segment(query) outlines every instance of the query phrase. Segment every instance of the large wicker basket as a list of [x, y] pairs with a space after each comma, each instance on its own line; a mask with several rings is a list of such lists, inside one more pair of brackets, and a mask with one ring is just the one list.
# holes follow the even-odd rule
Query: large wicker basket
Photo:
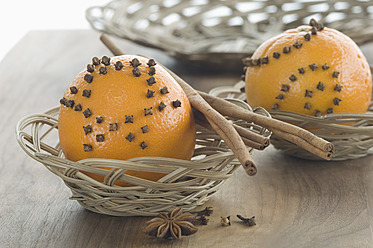
[[[373, 154], [373, 101], [371, 101], [368, 111], [364, 114], [356, 113], [341, 113], [329, 114], [319, 117], [304, 115], [286, 111], [269, 111], [272, 118], [293, 124], [308, 130], [320, 137], [325, 139], [333, 143], [335, 150], [332, 160], [344, 160], [361, 158], [368, 155]], [[292, 156], [315, 160], [319, 160], [320, 158], [299, 147], [290, 142], [280, 138], [274, 134], [271, 135], [271, 143], [277, 148]], [[245, 82], [241, 81], [233, 86], [225, 86], [216, 88], [210, 91], [210, 95], [226, 98], [231, 98], [245, 100], [246, 96], [240, 89], [244, 87]]]
[[[192, 209], [204, 203], [215, 193], [240, 165], [231, 151], [216, 133], [197, 125], [197, 141], [195, 151], [191, 161], [156, 157], [145, 157], [131, 159], [124, 161], [101, 159], [87, 159], [76, 162], [66, 160], [59, 146], [57, 129], [59, 108], [55, 107], [43, 114], [34, 114], [25, 117], [17, 123], [16, 130], [17, 140], [24, 151], [31, 157], [41, 163], [52, 172], [61, 178], [70, 189], [72, 193], [71, 199], [76, 200], [85, 208], [94, 212], [117, 216], [149, 216], [156, 215], [161, 211], [169, 211], [180, 206], [187, 210]], [[122, 174], [127, 170], [158, 172], [168, 174], [156, 182]], [[265, 136], [269, 136], [271, 132], [253, 124], [238, 120], [231, 120], [237, 124]], [[104, 182], [99, 182], [86, 175], [82, 171], [98, 174], [106, 176]], [[115, 185], [115, 180], [122, 180], [135, 186], [123, 187]], [[235, 100], [240, 106], [251, 110], [250, 106], [242, 101]], [[253, 111], [269, 116], [268, 112], [258, 109]], [[107, 170], [102, 168], [112, 168]]]
[[103, 6], [97, 6], [87, 9], [86, 14], [87, 19], [94, 29], [133, 41], [137, 43], [163, 50], [180, 59], [214, 65], [225, 64], [224, 68], [241, 68], [241, 59], [251, 55], [259, 45], [269, 38], [286, 30], [307, 23], [312, 18], [324, 23], [328, 27], [337, 29], [349, 36], [360, 45], [373, 39], [373, 10], [371, 1], [359, 0], [330, 1], [326, 0], [306, 0], [302, 1], [292, 0], [238, 0], [234, 1], [218, 0], [191, 1], [169, 0], [114, 0]]

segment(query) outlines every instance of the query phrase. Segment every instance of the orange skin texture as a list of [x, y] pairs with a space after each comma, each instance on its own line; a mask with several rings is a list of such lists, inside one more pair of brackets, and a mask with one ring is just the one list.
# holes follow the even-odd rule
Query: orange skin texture
[[[371, 98], [372, 84], [372, 78], [368, 62], [357, 45], [348, 37], [337, 30], [326, 28], [315, 35], [311, 35], [310, 41], [305, 40], [304, 35], [311, 30], [311, 26], [301, 26], [297, 28], [289, 30], [263, 43], [255, 52], [252, 57], [256, 59], [268, 56], [269, 64], [248, 67], [245, 77], [247, 102], [253, 107], [261, 106], [268, 110], [272, 108], [273, 104], [278, 104], [278, 110], [290, 111], [307, 115], [314, 115], [316, 110], [320, 111], [323, 116], [329, 108], [333, 108], [334, 113], [350, 112], [355, 113], [366, 113]], [[283, 84], [290, 86], [289, 92], [280, 91]], [[291, 47], [290, 53], [284, 54], [283, 49], [286, 45]], [[326, 88], [322, 91], [316, 88], [320, 81]], [[305, 97], [305, 90], [312, 90], [312, 97]], [[308, 65], [317, 63], [318, 68], [312, 71]], [[292, 46], [297, 41], [303, 45], [298, 49]], [[334, 89], [337, 84], [343, 87], [340, 93]], [[338, 106], [332, 102], [335, 98], [341, 99]], [[281, 54], [278, 59], [273, 57], [274, 51]], [[325, 63], [329, 65], [329, 69], [323, 71], [322, 67]], [[292, 74], [297, 78], [293, 83], [289, 78]], [[298, 73], [298, 68], [304, 68], [305, 74]], [[337, 78], [332, 77], [333, 72], [340, 72]], [[280, 93], [285, 97], [281, 100], [276, 98]], [[311, 105], [310, 110], [304, 107], [307, 102]]]
[[[147, 64], [148, 59], [139, 56], [123, 55], [125, 56], [112, 57], [110, 63], [107, 67], [107, 74], [103, 75], [98, 72], [100, 65], [95, 66], [95, 71], [91, 73], [93, 80], [90, 84], [83, 79], [88, 70], [83, 70], [70, 85], [64, 95], [66, 99], [75, 100], [75, 105], [81, 103], [82, 111], [76, 111], [61, 104], [59, 118], [59, 136], [61, 148], [67, 159], [77, 161], [88, 158], [98, 158], [124, 160], [136, 157], [165, 157], [190, 160], [194, 152], [196, 137], [196, 131], [194, 118], [188, 98], [174, 79], [159, 65], [155, 65], [156, 72], [154, 76], [156, 83], [149, 86], [146, 80], [151, 77], [148, 73], [149, 68]], [[161, 178], [165, 174], [136, 171], [126, 171], [127, 174], [155, 181]], [[141, 72], [141, 76], [135, 77], [132, 72], [133, 67], [129, 64], [133, 58], [137, 58], [142, 63], [138, 67]], [[116, 71], [114, 64], [119, 60], [125, 65], [120, 71]], [[110, 123], [118, 123], [118, 131], [109, 131]], [[89, 108], [93, 114], [87, 118], [83, 115], [83, 110]], [[125, 123], [125, 115], [133, 115], [133, 123]], [[82, 96], [83, 89], [92, 90], [89, 98]], [[90, 124], [93, 132], [86, 134], [82, 128]], [[104, 142], [97, 142], [95, 137], [99, 134], [104, 134]], [[181, 103], [181, 107], [174, 108], [171, 103], [178, 99]], [[92, 151], [83, 151], [83, 144], [88, 144], [92, 146]], [[162, 95], [159, 90], [167, 85], [169, 93]], [[125, 138], [130, 132], [136, 137], [130, 142]], [[154, 90], [154, 97], [147, 98], [147, 90]], [[152, 108], [152, 115], [145, 116], [145, 108]], [[71, 94], [70, 89], [74, 85], [78, 90], [78, 94]], [[88, 174], [98, 180], [103, 182], [103, 176]], [[167, 106], [160, 112], [158, 106], [161, 101]], [[126, 183], [117, 180], [116, 184], [122, 186], [130, 186]], [[141, 128], [147, 124], [149, 132], [143, 133]], [[96, 117], [103, 117], [103, 123], [96, 123]], [[143, 141], [148, 145], [144, 150], [140, 145]]]

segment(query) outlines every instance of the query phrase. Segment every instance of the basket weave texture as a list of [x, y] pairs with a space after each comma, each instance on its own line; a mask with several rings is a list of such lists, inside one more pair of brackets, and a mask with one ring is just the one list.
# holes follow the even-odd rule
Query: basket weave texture
[[[133, 158], [125, 161], [102, 159], [87, 159], [76, 162], [66, 160], [59, 146], [57, 129], [59, 108], [55, 107], [43, 114], [35, 114], [24, 117], [17, 123], [16, 132], [18, 142], [23, 150], [31, 157], [41, 163], [48, 169], [62, 179], [72, 193], [71, 199], [76, 200], [85, 208], [94, 212], [116, 216], [153, 216], [162, 211], [168, 212], [181, 206], [188, 211], [206, 202], [224, 183], [240, 165], [231, 151], [216, 133], [197, 125], [197, 138], [195, 151], [191, 161], [177, 159], [154, 157]], [[155, 182], [123, 174], [127, 170], [135, 170], [164, 173], [168, 175]], [[270, 135], [269, 131], [255, 125], [238, 120], [232, 120], [234, 123], [266, 136]], [[82, 171], [98, 174], [106, 176], [104, 182], [99, 182], [86, 175]], [[123, 187], [115, 185], [115, 180], [121, 180], [134, 185], [129, 187]], [[251, 110], [249, 106], [241, 100], [240, 105]], [[259, 109], [260, 114], [269, 114]]]
[[172, 0], [154, 0], [150, 1], [138, 0], [114, 0], [103, 6], [97, 6], [87, 9], [86, 18], [94, 29], [133, 41], [137, 43], [163, 50], [176, 57], [184, 60], [214, 64], [236, 65], [241, 63], [241, 59], [251, 55], [259, 45], [269, 38], [286, 30], [304, 24], [308, 24], [310, 19], [313, 18], [327, 26], [343, 32], [360, 45], [373, 39], [373, 10], [371, 1], [363, 0], [328, 1], [316, 0], [261, 0], [247, 1], [239, 0], [235, 1], [217, 0], [192, 1]]
[[[357, 159], [368, 155], [373, 154], [373, 101], [371, 101], [367, 112], [363, 114], [359, 113], [339, 113], [329, 114], [319, 117], [304, 115], [286, 111], [269, 111], [272, 118], [293, 124], [308, 130], [320, 137], [333, 143], [335, 150], [332, 160], [336, 161], [341, 160]], [[273, 133], [271, 137], [271, 142], [276, 148], [281, 150], [290, 155], [306, 159], [317, 160], [322, 159], [295, 145], [290, 142], [280, 138]], [[225, 98], [231, 98], [245, 100], [247, 96], [240, 90], [245, 84], [242, 80], [233, 86], [225, 86], [213, 89], [210, 93], [212, 95]]]

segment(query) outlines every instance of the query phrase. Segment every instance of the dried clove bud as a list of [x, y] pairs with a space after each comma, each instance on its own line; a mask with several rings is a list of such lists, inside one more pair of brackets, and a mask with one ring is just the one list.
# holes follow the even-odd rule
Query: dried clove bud
[[302, 43], [300, 43], [297, 41], [292, 45], [297, 49], [299, 49], [302, 45]]
[[148, 74], [152, 76], [156, 74], [156, 71], [155, 66], [154, 68], [153, 66], [149, 68]]
[[74, 100], [66, 100], [65, 102], [65, 106], [68, 107], [73, 108], [74, 104], [75, 104]]
[[154, 59], [149, 59], [147, 63], [148, 66], [151, 67], [156, 65], [157, 64]]
[[91, 125], [86, 125], [88, 126], [83, 126], [83, 129], [85, 133], [86, 136], [87, 134], [92, 132], [92, 128]]
[[75, 94], [79, 91], [78, 90], [75, 86], [71, 86], [73, 87], [70, 87], [70, 92], [71, 94]]
[[182, 107], [181, 106], [181, 101], [177, 100], [173, 101], [172, 100], [172, 104], [174, 108]]
[[200, 211], [198, 211], [190, 212], [193, 214], [197, 214], [199, 216], [210, 216], [213, 212], [213, 207], [206, 207], [206, 208]]
[[326, 112], [327, 114], [331, 114], [335, 112], [334, 111], [333, 108], [328, 108]]
[[90, 117], [92, 114], [91, 110], [88, 108], [84, 111], [83, 110], [83, 114], [85, 117], [86, 118]]
[[137, 58], [133, 58], [135, 59], [132, 59], [132, 61], [130, 61], [131, 66], [136, 67], [137, 67], [142, 64], [140, 62]]
[[283, 49], [283, 53], [286, 54], [290, 53], [291, 49], [291, 47], [289, 46], [285, 46]]
[[141, 127], [142, 133], [145, 133], [149, 132], [149, 129], [148, 125], [144, 125], [146, 126]]
[[87, 71], [91, 73], [94, 72], [95, 69], [93, 65], [92, 64], [88, 64], [87, 67]]
[[83, 150], [86, 152], [92, 151], [93, 149], [91, 145], [87, 144], [83, 144]]
[[293, 73], [289, 78], [289, 80], [293, 82], [296, 81], [297, 78], [296, 77]]
[[304, 74], [305, 72], [304, 68], [303, 67], [298, 69], [299, 74]]
[[318, 31], [322, 31], [324, 29], [324, 25], [322, 23], [318, 22], [317, 22], [315, 26], [317, 30]]
[[316, 63], [312, 63], [314, 64], [310, 64], [309, 67], [312, 71], [315, 71], [318, 67]]
[[312, 109], [311, 108], [311, 104], [309, 103], [305, 103], [304, 108], [308, 110]]
[[330, 68], [326, 62], [322, 67], [323, 70], [326, 70]]
[[311, 26], [316, 26], [317, 22], [314, 18], [311, 18], [309, 24]]
[[252, 59], [252, 63], [255, 67], [256, 66], [260, 65], [260, 60], [258, 59]]
[[74, 111], [81, 111], [82, 109], [82, 108], [81, 104], [78, 104], [74, 106]]
[[306, 89], [305, 92], [305, 97], [308, 97], [312, 98], [313, 91], [311, 91]]
[[132, 142], [132, 140], [136, 137], [130, 132], [125, 138], [130, 142]]
[[151, 77], [150, 78], [146, 80], [149, 86], [151, 86], [156, 83], [155, 79], [153, 76]]
[[279, 94], [279, 95], [275, 97], [275, 99], [279, 99], [280, 100], [284, 99], [284, 95], [283, 94]]
[[316, 35], [317, 33], [317, 28], [316, 27], [312, 27], [311, 29], [311, 33], [312, 35]]
[[82, 96], [89, 98], [91, 95], [91, 90], [84, 89], [82, 93]]
[[269, 63], [269, 59], [268, 56], [266, 56], [261, 58], [260, 59], [260, 64], [268, 64]]
[[91, 83], [93, 80], [93, 76], [92, 75], [87, 73], [84, 77], [84, 80], [89, 83]]
[[307, 32], [304, 36], [305, 41], [310, 41], [311, 39], [311, 35], [308, 33]]
[[288, 85], [282, 84], [281, 89], [281, 91], [286, 92], [288, 92], [290, 88], [290, 86]]
[[101, 60], [102, 64], [104, 64], [106, 66], [110, 65], [110, 59], [111, 61], [110, 57], [106, 56], [103, 56]]
[[132, 71], [133, 75], [136, 77], [140, 77], [141, 76], [141, 72], [139, 68], [138, 67], [134, 67]]
[[167, 106], [162, 102], [161, 101], [158, 107], [158, 110], [161, 111]]
[[334, 71], [332, 75], [333, 78], [338, 78], [338, 77], [340, 73], [341, 72], [338, 72]]
[[160, 89], [160, 93], [163, 95], [169, 93], [167, 86], [164, 86], [164, 87]]
[[121, 61], [117, 61], [115, 64], [115, 70], [119, 71], [120, 70], [123, 68], [123, 63]]
[[147, 96], [147, 98], [151, 98], [155, 96], [154, 95], [155, 91], [151, 90], [148, 89], [147, 92], [146, 98]]
[[277, 59], [279, 58], [281, 54], [277, 52], [273, 52], [273, 57]]
[[100, 59], [97, 57], [93, 57], [92, 60], [92, 64], [97, 66], [98, 65], [101, 63]]
[[279, 105], [276, 103], [274, 104], [273, 104], [271, 108], [273, 109], [271, 110], [278, 110], [279, 109]]
[[338, 84], [336, 84], [336, 87], [335, 85], [334, 91], [341, 92], [343, 86], [342, 86]]
[[144, 116], [150, 115], [154, 114], [152, 112], [152, 107], [148, 108], [144, 108], [145, 114]]
[[246, 224], [249, 226], [251, 226], [256, 225], [255, 218], [255, 216], [254, 216], [250, 218], [246, 218], [238, 214], [237, 217], [241, 220]]
[[333, 100], [333, 104], [337, 106], [339, 106], [339, 104], [342, 100], [338, 98], [334, 98]]
[[202, 226], [203, 225], [207, 225], [209, 221], [209, 219], [204, 215], [203, 215], [198, 218]]
[[314, 111], [314, 116], [316, 117], [320, 117], [321, 115], [321, 111], [317, 110]]
[[319, 82], [317, 86], [317, 89], [323, 91], [325, 88], [325, 84], [324, 84], [320, 82]]
[[105, 66], [101, 66], [99, 69], [99, 74], [105, 75], [106, 73], [107, 75], [107, 68]]
[[242, 63], [246, 66], [253, 66], [252, 59], [249, 57], [244, 58], [242, 59]]
[[109, 131], [117, 131], [118, 129], [118, 124], [116, 123], [110, 123], [109, 126]]
[[62, 97], [64, 98], [60, 99], [59, 103], [60, 101], [60, 104], [65, 105], [66, 103], [66, 98]]
[[133, 123], [133, 115], [127, 116], [126, 114], [125, 116], [125, 123]]
[[227, 227], [225, 226], [230, 226], [231, 224], [230, 220], [230, 216], [226, 216], [228, 217], [221, 217], [221, 225]]
[[96, 141], [99, 142], [104, 142], [104, 135], [103, 134], [99, 134], [97, 135], [96, 136]]
[[101, 123], [103, 122], [103, 117], [102, 116], [98, 116], [97, 118], [96, 116], [96, 123], [100, 124]]
[[141, 148], [144, 149], [149, 146], [143, 141], [140, 145]]

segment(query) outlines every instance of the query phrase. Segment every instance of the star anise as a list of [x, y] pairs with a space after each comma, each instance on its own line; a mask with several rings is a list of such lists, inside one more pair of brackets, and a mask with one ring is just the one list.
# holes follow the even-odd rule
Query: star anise
[[185, 236], [193, 234], [199, 230], [191, 223], [196, 219], [196, 214], [187, 213], [183, 213], [182, 207], [174, 209], [170, 214], [164, 213], [166, 212], [161, 212], [158, 217], [154, 218], [147, 222], [147, 225], [144, 231], [146, 233], [149, 235], [154, 236], [158, 238], [162, 238], [166, 239], [172, 237], [176, 239], [180, 239], [183, 234]]

